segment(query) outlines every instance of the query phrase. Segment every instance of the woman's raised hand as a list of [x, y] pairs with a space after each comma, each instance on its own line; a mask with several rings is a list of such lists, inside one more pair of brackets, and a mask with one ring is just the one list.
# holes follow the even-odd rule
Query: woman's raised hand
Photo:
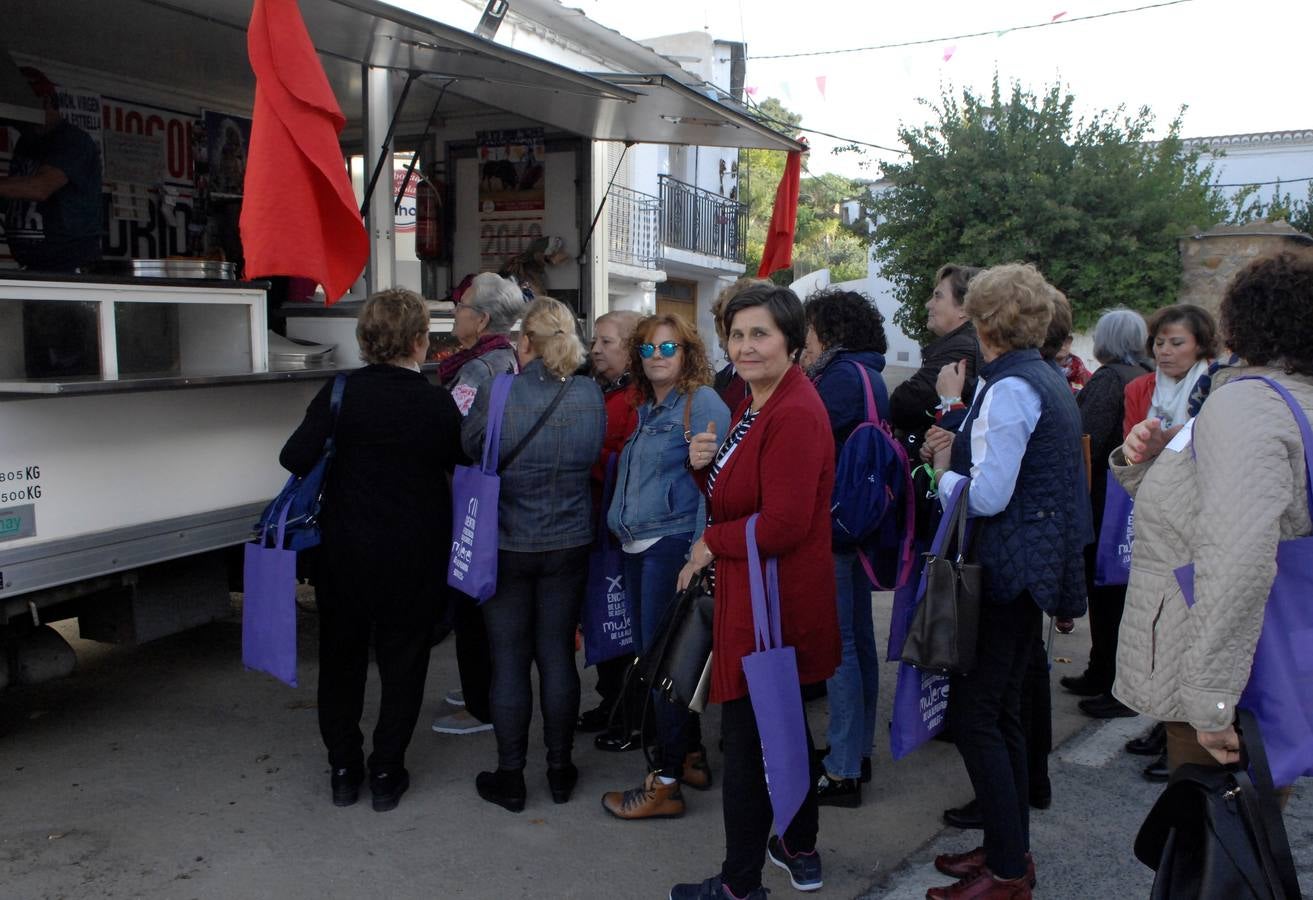
[[1128, 463], [1137, 464], [1151, 461], [1157, 457], [1183, 426], [1178, 425], [1164, 431], [1160, 418], [1153, 417], [1145, 420], [1134, 426], [1124, 441], [1124, 455]]
[[712, 421], [707, 423], [707, 430], [692, 437], [689, 446], [689, 466], [695, 470], [700, 470], [711, 464], [719, 446], [715, 423]]

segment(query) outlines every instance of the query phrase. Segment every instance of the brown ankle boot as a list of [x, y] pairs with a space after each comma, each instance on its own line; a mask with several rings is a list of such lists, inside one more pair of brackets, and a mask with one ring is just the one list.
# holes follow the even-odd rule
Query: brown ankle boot
[[623, 819], [670, 818], [683, 816], [685, 806], [679, 783], [665, 785], [660, 780], [655, 771], [646, 777], [641, 787], [624, 791], [607, 792], [602, 799], [602, 806], [615, 817]]
[[679, 781], [684, 785], [699, 791], [708, 790], [712, 785], [712, 774], [704, 751], [694, 751], [687, 754], [683, 762], [682, 775]]

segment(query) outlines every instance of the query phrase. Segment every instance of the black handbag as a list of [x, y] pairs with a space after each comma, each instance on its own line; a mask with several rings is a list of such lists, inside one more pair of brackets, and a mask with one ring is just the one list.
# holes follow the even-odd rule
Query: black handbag
[[1156, 872], [1151, 895], [1152, 900], [1298, 900], [1301, 895], [1290, 847], [1257, 722], [1248, 710], [1238, 710], [1237, 728], [1242, 738], [1242, 763], [1226, 767], [1185, 764], [1178, 768], [1143, 823], [1135, 840], [1135, 857]]
[[914, 612], [900, 656], [901, 660], [922, 670], [942, 673], [965, 674], [975, 668], [982, 582], [981, 566], [967, 562], [966, 523], [970, 483], [964, 483], [958, 495], [950, 520], [941, 524], [942, 544], [925, 554], [924, 578], [925, 590]]
[[703, 708], [709, 683], [714, 597], [705, 589], [701, 575], [694, 577], [686, 589], [680, 592], [668, 608], [649, 649], [638, 658], [637, 671], [640, 678], [653, 689], [674, 703], [698, 711]]

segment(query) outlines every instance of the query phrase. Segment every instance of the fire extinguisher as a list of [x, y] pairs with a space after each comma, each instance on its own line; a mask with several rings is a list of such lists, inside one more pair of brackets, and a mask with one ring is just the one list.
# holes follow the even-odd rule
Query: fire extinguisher
[[443, 200], [445, 188], [442, 182], [434, 179], [423, 178], [416, 187], [416, 258], [425, 261], [439, 261], [445, 259], [445, 248], [443, 215], [444, 211]]

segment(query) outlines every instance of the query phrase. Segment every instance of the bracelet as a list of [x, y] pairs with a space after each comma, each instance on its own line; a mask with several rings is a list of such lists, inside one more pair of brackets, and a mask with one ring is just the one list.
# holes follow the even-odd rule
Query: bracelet
[[938, 408], [944, 411], [950, 410], [953, 406], [962, 404], [962, 398], [960, 395], [954, 396], [948, 396], [940, 395], [939, 399], [940, 401]]

